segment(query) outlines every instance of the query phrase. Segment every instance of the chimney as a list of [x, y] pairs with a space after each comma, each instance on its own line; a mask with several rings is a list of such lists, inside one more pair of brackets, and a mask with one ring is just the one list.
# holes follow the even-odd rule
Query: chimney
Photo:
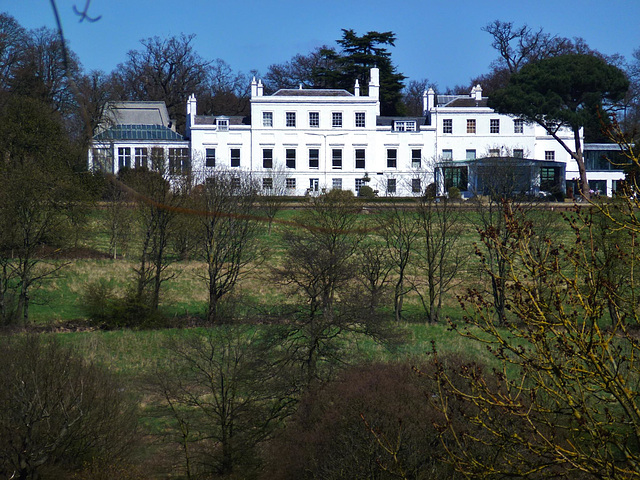
[[474, 89], [475, 91], [475, 100], [478, 101], [482, 100], [482, 89], [479, 83]]
[[252, 78], [251, 85], [251, 96], [252, 98], [257, 96], [257, 91], [258, 93], [257, 86], [257, 82], [255, 76]]
[[377, 67], [373, 67], [370, 71], [369, 93], [369, 97], [377, 99], [377, 115], [380, 115], [380, 110], [379, 93], [380, 87], [379, 74], [379, 70]]
[[197, 103], [195, 95], [191, 94], [188, 99], [187, 104], [187, 113], [186, 124], [187, 122], [186, 129], [189, 133], [191, 126], [195, 124], [194, 118], [196, 114], [197, 110]]
[[359, 97], [360, 95], [360, 89], [359, 82], [356, 78], [356, 80], [354, 88], [354, 93], [356, 97]]
[[431, 86], [428, 90], [423, 93], [423, 106], [424, 114], [428, 114], [435, 106], [435, 92]]
[[263, 96], [263, 94], [264, 88], [261, 80], [258, 80], [257, 91], [257, 96]]

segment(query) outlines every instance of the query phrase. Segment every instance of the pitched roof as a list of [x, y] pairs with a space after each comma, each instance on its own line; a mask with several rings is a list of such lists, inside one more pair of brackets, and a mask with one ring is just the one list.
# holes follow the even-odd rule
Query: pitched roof
[[[216, 125], [216, 119], [220, 117], [217, 116], [205, 115], [195, 115], [195, 125]], [[229, 120], [229, 125], [250, 125], [250, 117], [246, 116], [222, 116]]]
[[183, 136], [162, 125], [155, 125], [136, 124], [132, 125], [116, 125], [94, 136], [94, 140], [100, 141], [115, 140], [173, 140], [180, 141], [185, 140]]
[[311, 97], [309, 96], [323, 97], [334, 96], [349, 97], [353, 95], [347, 91], [342, 89], [280, 89], [273, 94], [273, 96], [304, 96]]
[[450, 107], [486, 107], [488, 99], [487, 97], [483, 97], [480, 101], [470, 97], [466, 96], [464, 97], [459, 97], [451, 101], [443, 106]]
[[168, 111], [163, 101], [121, 101], [117, 102], [110, 102], [105, 111], [105, 115], [107, 118], [107, 129], [110, 124], [123, 125], [132, 125], [136, 124], [143, 125], [155, 125], [170, 126], [170, 121]]

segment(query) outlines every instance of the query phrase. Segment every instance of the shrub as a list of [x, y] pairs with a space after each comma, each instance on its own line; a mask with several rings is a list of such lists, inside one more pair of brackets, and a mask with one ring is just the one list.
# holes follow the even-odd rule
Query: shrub
[[425, 189], [424, 193], [424, 197], [428, 199], [432, 199], [436, 198], [437, 194], [437, 190], [436, 185], [435, 183], [430, 183]]
[[369, 186], [367, 185], [363, 185], [365, 186], [361, 186], [359, 191], [358, 196], [366, 199], [375, 198], [376, 194], [374, 190]]
[[0, 478], [69, 478], [65, 473], [79, 472], [97, 461], [103, 466], [118, 465], [129, 458], [138, 440], [135, 404], [124, 393], [122, 388], [111, 375], [94, 365], [88, 364], [70, 349], [54, 341], [35, 336], [0, 338], [0, 442]]
[[146, 299], [140, 298], [131, 290], [122, 293], [118, 292], [114, 283], [105, 279], [100, 279], [87, 285], [83, 298], [83, 305], [85, 313], [92, 324], [104, 329], [137, 328], [150, 328], [160, 325], [163, 320], [162, 314], [153, 310]]
[[448, 195], [449, 199], [453, 200], [457, 200], [461, 199], [461, 193], [459, 188], [455, 187], [450, 187], [448, 190]]

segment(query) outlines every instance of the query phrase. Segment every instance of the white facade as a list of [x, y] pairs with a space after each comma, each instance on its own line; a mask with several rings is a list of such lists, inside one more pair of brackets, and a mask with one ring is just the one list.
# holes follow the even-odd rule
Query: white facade
[[[412, 195], [421, 193], [432, 180], [435, 165], [441, 162], [466, 161], [486, 157], [515, 157], [566, 164], [566, 182], [578, 177], [577, 165], [568, 152], [540, 126], [529, 124], [511, 116], [498, 114], [488, 107], [480, 86], [474, 87], [468, 96], [436, 96], [432, 89], [424, 93], [424, 117], [380, 117], [379, 70], [373, 67], [367, 95], [360, 95], [360, 87], [356, 82], [353, 93], [342, 90], [290, 89], [279, 91], [272, 95], [264, 95], [262, 83], [254, 79], [251, 84], [251, 121], [238, 117], [196, 116], [196, 99], [191, 95], [187, 107], [187, 136], [190, 140], [193, 171], [204, 176], [213, 168], [239, 169], [263, 180], [263, 185], [268, 188], [276, 182], [275, 177], [284, 177], [287, 194], [296, 195], [336, 188], [347, 189], [357, 192], [360, 186], [369, 185], [381, 195]], [[562, 129], [557, 133], [569, 146], [574, 138], [568, 129]], [[623, 174], [607, 172], [609, 195], [613, 177], [621, 178]], [[601, 180], [597, 172], [591, 172], [590, 179]]]

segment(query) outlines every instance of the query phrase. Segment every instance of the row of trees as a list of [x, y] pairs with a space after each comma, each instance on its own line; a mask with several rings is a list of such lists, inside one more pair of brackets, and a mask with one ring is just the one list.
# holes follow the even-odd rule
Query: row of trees
[[[97, 71], [84, 73], [77, 55], [63, 48], [58, 32], [46, 28], [30, 31], [24, 29], [10, 15], [2, 14], [0, 21], [2, 71], [0, 75], [0, 91], [25, 92], [40, 99], [65, 115], [69, 133], [83, 132], [88, 141], [101, 119], [105, 103], [109, 100], [160, 100], [166, 103], [171, 117], [181, 132], [184, 128], [186, 99], [193, 92], [198, 98], [199, 114], [247, 115], [249, 111], [249, 79], [259, 72], [237, 73], [222, 59], [204, 59], [193, 49], [194, 34], [164, 38], [155, 37], [142, 40], [140, 48], [129, 51], [126, 60], [110, 73]], [[366, 95], [369, 68], [376, 66], [380, 69], [381, 91], [381, 109], [383, 115], [422, 115], [422, 94], [430, 85], [446, 93], [468, 93], [472, 85], [481, 83], [485, 93], [490, 94], [507, 85], [510, 77], [528, 64], [544, 59], [570, 54], [584, 54], [598, 57], [626, 71], [634, 86], [626, 100], [629, 123], [638, 116], [637, 79], [637, 60], [635, 56], [627, 64], [621, 56], [605, 56], [592, 49], [581, 39], [569, 39], [524, 26], [518, 27], [509, 22], [496, 20], [483, 29], [492, 36], [492, 45], [500, 55], [490, 66], [490, 73], [472, 79], [471, 84], [441, 89], [426, 79], [412, 80], [405, 85], [405, 78], [393, 64], [389, 48], [394, 46], [396, 35], [392, 32], [367, 32], [361, 36], [351, 29], [344, 29], [335, 46], [321, 46], [306, 54], [302, 53], [283, 63], [271, 65], [264, 74], [265, 89], [270, 92], [283, 88], [296, 88], [301, 84], [307, 87], [352, 89], [356, 79]], [[601, 137], [597, 119], [593, 118], [587, 128], [587, 137], [594, 141]]]

